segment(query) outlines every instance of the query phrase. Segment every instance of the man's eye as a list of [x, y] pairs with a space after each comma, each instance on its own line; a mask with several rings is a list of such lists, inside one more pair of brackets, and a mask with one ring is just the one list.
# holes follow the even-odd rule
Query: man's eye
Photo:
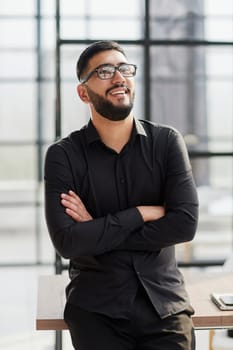
[[121, 67], [120, 71], [123, 75], [126, 74], [124, 75], [129, 75], [133, 74], [133, 68], [130, 66], [124, 66], [122, 67]]
[[121, 73], [123, 74], [127, 74], [131, 72], [130, 68], [128, 67], [122, 67], [120, 70]]
[[99, 74], [104, 75], [111, 74], [111, 70], [107, 68], [103, 68], [99, 70]]

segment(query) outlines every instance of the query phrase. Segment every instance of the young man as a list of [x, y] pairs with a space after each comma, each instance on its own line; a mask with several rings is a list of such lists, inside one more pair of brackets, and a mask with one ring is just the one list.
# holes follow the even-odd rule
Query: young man
[[77, 64], [77, 73], [80, 83], [77, 88], [78, 95], [90, 108], [91, 117], [88, 125], [50, 146], [47, 152], [45, 166], [46, 218], [49, 231], [53, 244], [60, 255], [70, 260], [69, 270], [71, 281], [67, 289], [67, 301], [64, 317], [69, 328], [74, 348], [80, 350], [190, 350], [195, 348], [194, 333], [191, 318], [193, 311], [186, 293], [182, 276], [177, 268], [174, 249], [175, 244], [192, 240], [196, 230], [198, 211], [198, 200], [185, 145], [179, 132], [172, 128], [135, 119], [133, 115], [135, 65], [128, 62], [125, 53], [117, 43], [108, 41], [99, 41], [87, 47], [81, 55]]

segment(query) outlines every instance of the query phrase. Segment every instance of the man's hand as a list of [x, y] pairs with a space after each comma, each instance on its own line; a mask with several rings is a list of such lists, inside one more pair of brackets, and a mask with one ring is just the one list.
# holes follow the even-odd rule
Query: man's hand
[[144, 221], [145, 222], [159, 219], [165, 215], [165, 208], [162, 206], [138, 206], [137, 208], [141, 215]]
[[[93, 218], [86, 209], [86, 208], [79, 196], [74, 192], [70, 190], [68, 194], [62, 193], [61, 196], [61, 203], [65, 208], [66, 213], [76, 221], [79, 222], [83, 222], [93, 220]], [[144, 221], [145, 222], [159, 219], [165, 215], [165, 211], [164, 207], [160, 206], [138, 206], [137, 208], [141, 215]]]
[[61, 196], [61, 203], [65, 208], [66, 213], [76, 221], [78, 222], [82, 222], [89, 221], [93, 219], [92, 217], [86, 209], [85, 206], [79, 196], [74, 192], [70, 190], [68, 194], [62, 193]]

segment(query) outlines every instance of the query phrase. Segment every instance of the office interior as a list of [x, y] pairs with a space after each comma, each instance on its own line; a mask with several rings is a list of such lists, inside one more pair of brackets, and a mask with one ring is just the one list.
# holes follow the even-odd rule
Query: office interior
[[[63, 350], [72, 349], [67, 330], [58, 335], [53, 331], [35, 331], [35, 319], [38, 276], [44, 274], [67, 273], [67, 262], [56, 256], [47, 231], [44, 215], [43, 165], [46, 149], [53, 142], [86, 124], [89, 119], [89, 110], [78, 98], [76, 91], [77, 81], [75, 67], [78, 56], [89, 43], [104, 39], [117, 40], [128, 53], [129, 60], [137, 65], [136, 90], [134, 113], [136, 117], [158, 123], [168, 124], [176, 128], [183, 134], [189, 153], [200, 202], [200, 219], [195, 239], [191, 242], [177, 246], [177, 261], [187, 279], [207, 276], [227, 268], [233, 272], [233, 143], [233, 4], [231, 0], [119, 0], [115, 2], [104, 0], [33, 0], [9, 1], [0, 0], [0, 219], [0, 349], [5, 350], [47, 350], [58, 349], [57, 340], [58, 336]], [[233, 340], [225, 330], [215, 331], [212, 350], [222, 350], [233, 349]], [[208, 330], [197, 331], [197, 350], [210, 350]]]

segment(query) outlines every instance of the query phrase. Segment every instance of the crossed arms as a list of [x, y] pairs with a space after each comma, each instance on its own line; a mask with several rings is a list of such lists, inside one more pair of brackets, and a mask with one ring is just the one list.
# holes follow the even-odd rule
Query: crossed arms
[[165, 206], [150, 205], [146, 206], [142, 205], [126, 209], [100, 217], [93, 217], [80, 197], [76, 192], [74, 182], [74, 174], [77, 169], [71, 169], [71, 165], [78, 161], [70, 159], [72, 150], [63, 148], [56, 144], [49, 148], [46, 156], [45, 169], [45, 199], [46, 219], [51, 239], [55, 248], [61, 256], [71, 259], [81, 256], [93, 256], [116, 250], [149, 251], [153, 252], [172, 245], [192, 240], [196, 231], [198, 215], [198, 202], [196, 190], [187, 156], [181, 139], [175, 135], [171, 140], [167, 163], [169, 167], [167, 171], [166, 183], [164, 191], [164, 198]]
[[[81, 199], [76, 193], [71, 190], [67, 193], [69, 194], [63, 193], [61, 195], [61, 203], [65, 208], [66, 213], [74, 220], [77, 222], [83, 222], [91, 220], [93, 220], [92, 216], [90, 215]], [[144, 222], [146, 222], [159, 219], [165, 215], [165, 211], [164, 207], [160, 206], [136, 206], [137, 209], [141, 215]]]

